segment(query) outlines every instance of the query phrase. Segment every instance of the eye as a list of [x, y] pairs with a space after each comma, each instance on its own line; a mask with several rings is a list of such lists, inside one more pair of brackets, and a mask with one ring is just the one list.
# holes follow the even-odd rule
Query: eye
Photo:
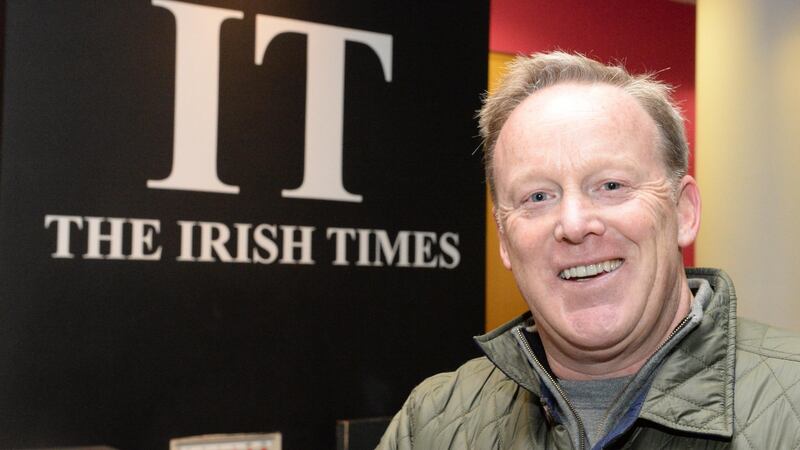
[[548, 199], [548, 195], [544, 192], [540, 191], [532, 193], [529, 197], [529, 201], [536, 203], [544, 201]]
[[612, 191], [620, 189], [622, 186], [622, 184], [616, 181], [609, 181], [604, 183], [603, 182], [602, 188], [607, 191]]

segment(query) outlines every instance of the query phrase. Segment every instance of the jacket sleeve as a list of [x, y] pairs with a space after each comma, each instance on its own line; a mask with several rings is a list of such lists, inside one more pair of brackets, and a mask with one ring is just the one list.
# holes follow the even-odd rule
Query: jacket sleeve
[[[472, 406], [472, 401], [465, 403], [464, 399], [476, 399], [486, 381], [488, 374], [492, 373], [494, 366], [484, 358], [478, 358], [465, 364], [455, 372], [440, 373], [425, 380], [414, 389], [400, 410], [394, 417], [384, 434], [377, 448], [379, 450], [410, 450], [414, 448], [426, 449], [454, 447], [442, 442], [451, 442], [459, 432], [465, 431], [460, 427], [452, 427], [447, 432], [439, 427], [439, 423], [447, 423], [464, 417]], [[451, 420], [436, 421], [436, 418], [446, 417]], [[453, 448], [465, 448], [459, 446]]]
[[[376, 450], [410, 450], [414, 448], [415, 434], [417, 430], [418, 420], [427, 421], [434, 412], [434, 408], [430, 408], [431, 400], [436, 403], [432, 398], [442, 385], [451, 380], [453, 373], [441, 373], [430, 377], [414, 388], [402, 407], [394, 417], [384, 434]], [[428, 408], [419, 409], [423, 404], [427, 404]]]
[[384, 434], [380, 442], [375, 450], [412, 450], [412, 444], [413, 431], [412, 420], [412, 408], [413, 392], [406, 401], [401, 409], [394, 417]]

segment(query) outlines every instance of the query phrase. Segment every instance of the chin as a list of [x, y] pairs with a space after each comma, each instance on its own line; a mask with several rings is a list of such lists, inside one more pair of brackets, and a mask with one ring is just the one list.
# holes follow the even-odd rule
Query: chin
[[586, 350], [595, 351], [615, 348], [624, 338], [624, 334], [610, 334], [607, 332], [592, 332], [592, 330], [573, 330], [576, 332], [572, 343], [576, 347]]
[[619, 316], [615, 314], [608, 314], [593, 312], [582, 317], [571, 320], [569, 328], [573, 344], [580, 348], [596, 350], [611, 348], [623, 341], [625, 337], [630, 335], [633, 327], [627, 327], [619, 321]]

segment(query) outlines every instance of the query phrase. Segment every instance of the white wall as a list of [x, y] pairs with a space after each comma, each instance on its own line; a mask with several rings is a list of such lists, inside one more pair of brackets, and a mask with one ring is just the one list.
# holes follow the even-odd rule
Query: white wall
[[800, 330], [800, 0], [699, 0], [697, 4], [697, 135], [696, 171], [704, 203], [703, 223], [696, 247], [696, 265], [724, 268], [733, 278], [739, 298], [739, 315], [782, 327]]

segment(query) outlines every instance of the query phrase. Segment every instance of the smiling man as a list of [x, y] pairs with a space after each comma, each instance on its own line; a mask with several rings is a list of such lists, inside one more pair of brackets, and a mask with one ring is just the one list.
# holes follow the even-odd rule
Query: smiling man
[[432, 376], [415, 389], [388, 428], [378, 448], [420, 449], [593, 448], [797, 448], [800, 444], [800, 339], [793, 334], [735, 318], [735, 292], [730, 278], [718, 269], [684, 269], [681, 250], [694, 242], [700, 223], [700, 197], [695, 180], [687, 174], [688, 150], [682, 118], [669, 97], [670, 88], [647, 75], [630, 75], [622, 67], [605, 65], [579, 55], [556, 52], [518, 58], [480, 112], [481, 133], [485, 140], [486, 175], [493, 199], [503, 264], [512, 272], [531, 312], [475, 340], [487, 356], [469, 362], [454, 372]]

